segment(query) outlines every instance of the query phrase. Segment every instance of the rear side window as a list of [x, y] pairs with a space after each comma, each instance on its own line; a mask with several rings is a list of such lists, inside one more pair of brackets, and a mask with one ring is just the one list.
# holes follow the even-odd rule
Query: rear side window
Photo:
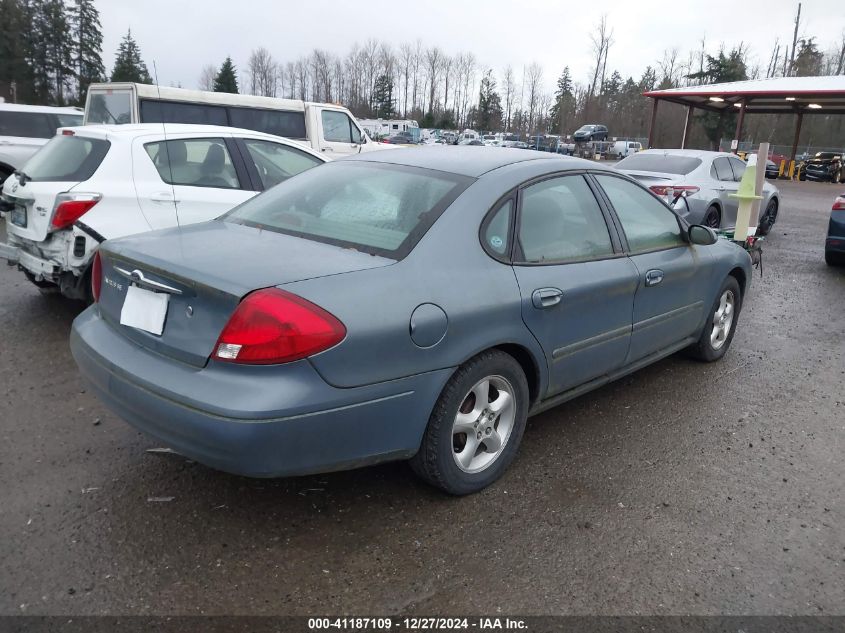
[[503, 258], [508, 254], [510, 246], [508, 239], [510, 228], [511, 217], [514, 204], [512, 199], [508, 199], [489, 217], [482, 230], [482, 237], [485, 248], [498, 258]]
[[548, 179], [525, 188], [521, 196], [518, 235], [524, 261], [530, 263], [559, 263], [613, 255], [613, 249], [606, 222], [596, 199], [583, 177], [579, 175]]
[[206, 138], [202, 139], [173, 140], [148, 143], [144, 146], [164, 182], [174, 185], [199, 186], [234, 189], [239, 188], [239, 181], [229, 153], [222, 138]]
[[231, 107], [229, 111], [230, 124], [234, 127], [252, 130], [292, 139], [306, 139], [306, 129], [304, 112], [288, 111], [279, 111]]
[[187, 123], [213, 125], [228, 126], [226, 111], [224, 107], [213, 105], [164, 101], [144, 99], [140, 101], [140, 118], [142, 123]]
[[0, 111], [0, 136], [8, 136], [34, 138], [49, 138], [53, 137], [56, 131], [55, 126], [47, 113]]
[[87, 124], [125, 124], [130, 123], [132, 118], [131, 97], [131, 92], [125, 91], [118, 91], [110, 93], [92, 92], [89, 98], [87, 116]]
[[352, 248], [365, 252], [400, 259], [407, 255], [438, 217], [473, 180], [469, 178], [437, 171], [378, 163], [337, 161], [305, 172], [242, 204], [225, 216], [224, 220]]
[[357, 139], [353, 140], [354, 136], [353, 131], [354, 127], [349, 117], [343, 112], [324, 110], [321, 113], [324, 140], [331, 142], [335, 142], [356, 143]]
[[268, 189], [293, 176], [322, 163], [323, 162], [306, 153], [279, 143], [253, 139], [242, 139], [256, 168], [264, 189]]
[[681, 246], [686, 244], [682, 237], [677, 217], [653, 195], [639, 186], [618, 177], [599, 175], [594, 176], [607, 195], [621, 223], [632, 254]]
[[27, 176], [34, 182], [81, 182], [89, 179], [94, 174], [108, 152], [110, 145], [108, 141], [80, 136], [56, 135], [27, 162], [25, 170]]

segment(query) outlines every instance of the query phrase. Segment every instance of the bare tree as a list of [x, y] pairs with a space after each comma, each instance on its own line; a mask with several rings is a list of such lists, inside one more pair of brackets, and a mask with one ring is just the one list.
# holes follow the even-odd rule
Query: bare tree
[[[418, 98], [420, 74], [423, 56], [422, 49], [422, 44], [421, 40], [417, 39], [414, 45], [413, 51], [412, 62], [413, 85], [412, 98], [412, 109], [416, 110], [418, 107]], [[423, 109], [419, 107], [420, 111]]]
[[[613, 42], [613, 30], [608, 28], [607, 21], [607, 16], [603, 14], [596, 28], [596, 32], [591, 36], [591, 40], [595, 57], [594, 73], [589, 92], [589, 98], [596, 94], [596, 89], [601, 87], [604, 81], [604, 76], [606, 71], [607, 57], [608, 50]], [[601, 77], [601, 83], [598, 82]]]
[[790, 76], [794, 75], [795, 65], [795, 56], [798, 40], [798, 33], [799, 29], [802, 3], [799, 1], [796, 16], [794, 22], [794, 29], [792, 47], [789, 62], [789, 74]]
[[541, 97], [542, 81], [542, 68], [536, 61], [528, 66], [525, 77], [528, 101], [528, 124], [529, 132], [534, 131], [535, 121], [535, 116], [538, 111], [539, 102]]
[[249, 80], [251, 94], [276, 97], [278, 79], [278, 65], [268, 50], [263, 47], [259, 47], [252, 52], [249, 58], [247, 65]]
[[403, 97], [402, 108], [403, 116], [407, 118], [408, 114], [408, 106], [409, 84], [413, 61], [414, 50], [410, 43], [404, 42], [400, 47], [398, 62], [398, 70], [401, 77], [401, 88]]
[[428, 112], [434, 114], [434, 103], [436, 87], [438, 75], [441, 69], [443, 59], [443, 55], [439, 48], [435, 47], [431, 47], [425, 51], [425, 60], [426, 80], [428, 84], [429, 92]]
[[449, 85], [450, 79], [454, 65], [454, 61], [449, 55], [444, 55], [441, 65], [443, 80], [444, 80], [443, 99], [443, 109], [444, 113], [448, 111], [448, 105]]
[[505, 110], [505, 129], [510, 130], [511, 117], [513, 102], [515, 94], [515, 83], [513, 70], [510, 65], [505, 68], [502, 78], [502, 88], [504, 92]]
[[217, 69], [212, 64], [208, 64], [203, 67], [198, 82], [198, 87], [200, 90], [213, 91], [214, 87], [214, 81], [218, 73]]

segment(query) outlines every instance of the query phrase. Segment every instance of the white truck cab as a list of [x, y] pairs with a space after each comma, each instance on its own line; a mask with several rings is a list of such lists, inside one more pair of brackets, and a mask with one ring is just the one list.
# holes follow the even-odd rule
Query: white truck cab
[[134, 83], [94, 83], [89, 87], [85, 108], [85, 124], [174, 123], [204, 124], [242, 128], [288, 138], [332, 157], [382, 149], [385, 147], [372, 141], [350, 112], [339, 105], [278, 98], [203, 91]]

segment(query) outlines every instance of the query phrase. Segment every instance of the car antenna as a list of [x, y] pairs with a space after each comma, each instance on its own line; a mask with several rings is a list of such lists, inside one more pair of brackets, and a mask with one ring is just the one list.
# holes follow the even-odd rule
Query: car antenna
[[157, 66], [155, 60], [153, 60], [153, 65], [155, 80], [155, 84], [157, 89], [159, 114], [162, 125], [164, 140], [164, 149], [166, 153], [167, 164], [170, 177], [169, 182], [173, 199], [174, 209], [176, 215], [177, 227], [181, 227], [178, 211], [178, 206], [176, 198], [171, 159], [169, 151], [169, 145], [166, 133], [166, 126], [164, 118], [163, 107], [161, 98], [160, 87], [157, 72]]

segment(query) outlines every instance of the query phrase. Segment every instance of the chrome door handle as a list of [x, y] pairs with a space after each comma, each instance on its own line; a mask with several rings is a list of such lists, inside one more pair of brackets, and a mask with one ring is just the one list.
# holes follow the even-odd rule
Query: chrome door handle
[[559, 288], [542, 288], [535, 290], [532, 294], [532, 303], [535, 308], [540, 309], [548, 308], [556, 305], [560, 303], [564, 294]]
[[648, 270], [645, 276], [645, 286], [648, 287], [655, 286], [659, 284], [663, 281], [664, 277], [664, 271], [657, 269]]

